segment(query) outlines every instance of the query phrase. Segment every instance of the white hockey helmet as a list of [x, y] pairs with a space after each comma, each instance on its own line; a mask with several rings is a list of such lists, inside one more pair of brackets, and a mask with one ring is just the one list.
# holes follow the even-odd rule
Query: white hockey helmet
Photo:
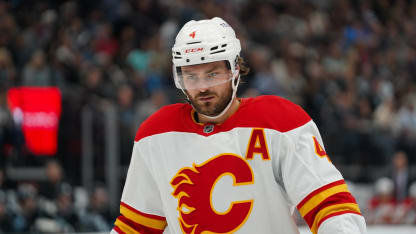
[[[232, 73], [224, 76], [206, 77], [203, 87], [215, 86], [227, 82], [231, 82], [232, 92], [232, 96], [227, 106], [220, 113], [215, 116], [204, 116], [210, 119], [218, 118], [227, 112], [236, 96], [236, 93], [239, 82], [239, 70], [237, 68], [238, 59], [241, 49], [240, 41], [236, 37], [235, 33], [231, 26], [218, 16], [208, 20], [200, 20], [198, 21], [192, 20], [185, 24], [179, 32], [176, 38], [175, 43], [172, 49], [173, 74], [176, 87], [182, 90], [185, 95], [189, 98], [183, 83], [183, 77], [180, 67], [220, 61], [224, 61], [228, 63]], [[197, 89], [201, 87], [197, 84], [186, 88], [191, 89]]]
[[173, 73], [176, 87], [183, 90], [185, 89], [182, 84], [182, 79], [180, 67], [185, 66], [207, 63], [219, 61], [225, 61], [229, 63], [231, 69], [232, 75], [229, 80], [233, 78], [233, 89], [237, 88], [234, 80], [238, 78], [238, 71], [236, 70], [237, 60], [241, 50], [240, 41], [236, 37], [235, 33], [231, 26], [222, 19], [217, 17], [211, 19], [198, 21], [192, 20], [185, 24], [179, 32], [176, 38], [175, 43], [172, 49]]

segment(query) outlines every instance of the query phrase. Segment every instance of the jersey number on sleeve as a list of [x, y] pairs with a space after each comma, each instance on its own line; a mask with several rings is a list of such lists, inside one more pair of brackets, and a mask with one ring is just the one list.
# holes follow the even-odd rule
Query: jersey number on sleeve
[[326, 157], [329, 162], [331, 162], [331, 161], [328, 156], [326, 152], [323, 148], [318, 141], [315, 136], [313, 136], [314, 146], [316, 155], [317, 155], [322, 158]]

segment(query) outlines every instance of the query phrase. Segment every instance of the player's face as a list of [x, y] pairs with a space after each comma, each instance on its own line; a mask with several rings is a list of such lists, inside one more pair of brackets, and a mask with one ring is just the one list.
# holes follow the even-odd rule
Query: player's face
[[[183, 78], [183, 85], [191, 103], [198, 113], [210, 116], [216, 116], [222, 112], [228, 104], [232, 97], [232, 91], [230, 79], [232, 75], [231, 71], [226, 66], [225, 61], [220, 61], [216, 62], [181, 67]], [[213, 84], [212, 79], [216, 79]], [[198, 85], [194, 84], [198, 81]]]

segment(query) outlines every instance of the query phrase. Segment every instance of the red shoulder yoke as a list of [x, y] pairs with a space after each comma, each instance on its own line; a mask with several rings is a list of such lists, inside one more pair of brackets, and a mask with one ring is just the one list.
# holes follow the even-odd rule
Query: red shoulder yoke
[[187, 132], [194, 133], [206, 136], [212, 135], [221, 132], [229, 131], [235, 128], [241, 127], [273, 129], [280, 132], [286, 132], [302, 126], [311, 120], [308, 114], [299, 106], [283, 98], [276, 96], [258, 96], [260, 97], [242, 99], [242, 102], [238, 110], [228, 119], [224, 123], [215, 125], [213, 132], [207, 133], [203, 132], [204, 125], [197, 124], [191, 118], [191, 113], [192, 107], [188, 104], [175, 104], [166, 106], [162, 108], [146, 120], [140, 127], [135, 138], [135, 142], [143, 138], [149, 136], [167, 132]]

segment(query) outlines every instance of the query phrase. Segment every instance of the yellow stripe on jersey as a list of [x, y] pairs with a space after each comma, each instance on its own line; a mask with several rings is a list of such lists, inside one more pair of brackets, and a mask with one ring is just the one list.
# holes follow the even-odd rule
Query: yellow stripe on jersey
[[310, 228], [312, 232], [312, 233], [316, 234], [318, 229], [318, 225], [322, 219], [334, 213], [346, 211], [353, 211], [359, 213], [360, 213], [360, 210], [357, 204], [355, 203], [344, 203], [342, 204], [338, 204], [326, 207], [318, 212], [314, 220], [312, 227]]
[[130, 226], [119, 219], [117, 219], [115, 223], [115, 225], [121, 229], [124, 233], [135, 234], [140, 234], [140, 233], [131, 227]]
[[120, 207], [120, 213], [129, 219], [144, 226], [146, 226], [151, 228], [163, 230], [166, 227], [167, 223], [165, 220], [157, 220], [146, 217], [134, 212], [126, 207], [125, 208], [122, 204]]
[[311, 198], [299, 209], [299, 212], [302, 216], [303, 217], [310, 211], [318, 205], [327, 198], [337, 193], [344, 192], [349, 192], [346, 184], [341, 184], [322, 191]]

